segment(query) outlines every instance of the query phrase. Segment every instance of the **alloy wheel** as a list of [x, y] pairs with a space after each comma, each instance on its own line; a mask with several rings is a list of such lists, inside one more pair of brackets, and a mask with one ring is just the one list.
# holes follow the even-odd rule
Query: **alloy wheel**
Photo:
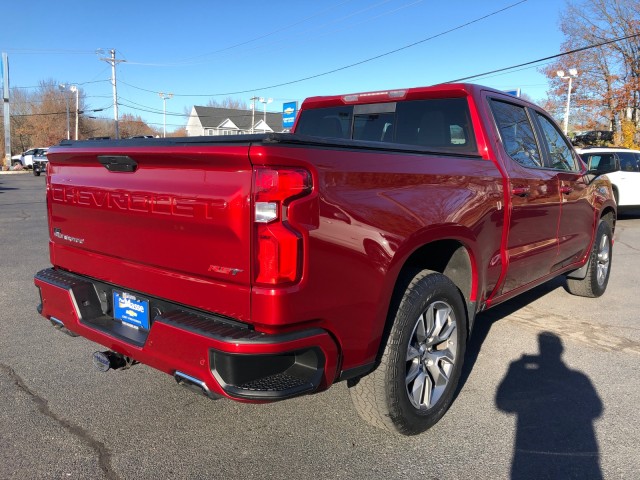
[[406, 391], [410, 401], [415, 408], [421, 410], [427, 410], [433, 407], [443, 395], [449, 382], [457, 358], [456, 354], [458, 349], [457, 326], [455, 315], [452, 307], [444, 301], [435, 301], [418, 317], [409, 341], [406, 356]]

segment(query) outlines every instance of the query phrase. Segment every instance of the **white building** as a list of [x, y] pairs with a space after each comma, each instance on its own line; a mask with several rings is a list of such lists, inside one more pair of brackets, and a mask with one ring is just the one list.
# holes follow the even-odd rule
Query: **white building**
[[[194, 106], [189, 117], [186, 128], [188, 136], [205, 136], [232, 135], [252, 133], [252, 111], [236, 109], [198, 106]], [[269, 133], [282, 131], [282, 113], [266, 112], [266, 124], [264, 120], [264, 112], [257, 109], [253, 115], [253, 133]]]

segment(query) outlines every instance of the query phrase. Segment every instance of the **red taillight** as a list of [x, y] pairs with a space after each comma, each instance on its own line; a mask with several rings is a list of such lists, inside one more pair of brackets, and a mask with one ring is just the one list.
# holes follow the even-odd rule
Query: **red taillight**
[[306, 170], [295, 168], [281, 168], [255, 167], [254, 174], [253, 203], [254, 207], [255, 245], [254, 259], [255, 281], [260, 284], [273, 285], [294, 282], [300, 278], [302, 263], [303, 236], [288, 223], [287, 210], [291, 202], [310, 193], [312, 188], [311, 174]]

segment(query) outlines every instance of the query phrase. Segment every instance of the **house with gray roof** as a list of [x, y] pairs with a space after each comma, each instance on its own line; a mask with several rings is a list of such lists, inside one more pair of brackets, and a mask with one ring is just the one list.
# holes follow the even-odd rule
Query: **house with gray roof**
[[246, 110], [214, 107], [194, 106], [188, 119], [186, 128], [188, 136], [205, 136], [232, 135], [252, 133], [264, 133], [279, 132], [283, 131], [282, 122], [282, 113], [266, 112], [266, 123], [264, 112], [256, 109], [253, 115], [251, 110]]

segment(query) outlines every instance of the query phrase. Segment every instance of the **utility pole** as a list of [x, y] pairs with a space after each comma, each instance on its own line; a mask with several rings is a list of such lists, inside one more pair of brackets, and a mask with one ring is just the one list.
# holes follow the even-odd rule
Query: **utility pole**
[[568, 78], [568, 89], [567, 100], [564, 119], [564, 132], [566, 136], [568, 134], [569, 112], [570, 108], [570, 104], [572, 85], [572, 78], [577, 77], [578, 73], [577, 69], [573, 68], [568, 70], [568, 75], [562, 70], [557, 71], [557, 76], [563, 79]]
[[75, 139], [77, 142], [78, 138], [79, 114], [79, 91], [77, 85], [71, 85], [70, 90], [70, 91], [75, 93], [76, 95], [76, 99], [75, 120]]
[[70, 140], [70, 127], [69, 106], [69, 101], [67, 91], [67, 85], [65, 84], [59, 84], [59, 88], [60, 90], [63, 94], [65, 98], [66, 104], [66, 124], [67, 140]]
[[109, 57], [102, 58], [99, 60], [105, 61], [111, 65], [112, 72], [111, 81], [113, 89], [113, 103], [114, 113], [115, 131], [115, 135], [116, 139], [119, 139], [118, 109], [117, 94], [116, 71], [116, 64], [126, 61], [124, 60], [116, 60], [116, 52], [115, 48], [110, 50], [111, 56]]
[[11, 165], [11, 143], [10, 120], [10, 105], [9, 98], [10, 94], [9, 83], [9, 72], [8, 55], [4, 51], [2, 54], [2, 60], [0, 64], [0, 77], [2, 77], [2, 97], [4, 120], [5, 154], [5, 165], [10, 168]]
[[250, 99], [251, 101], [252, 114], [251, 133], [254, 133], [255, 117], [255, 101], [258, 100], [259, 97], [255, 97], [255, 96]]
[[159, 92], [159, 96], [163, 101], [163, 138], [166, 138], [166, 101], [167, 99], [171, 99], [173, 97], [173, 93], [164, 94], [163, 92]]

